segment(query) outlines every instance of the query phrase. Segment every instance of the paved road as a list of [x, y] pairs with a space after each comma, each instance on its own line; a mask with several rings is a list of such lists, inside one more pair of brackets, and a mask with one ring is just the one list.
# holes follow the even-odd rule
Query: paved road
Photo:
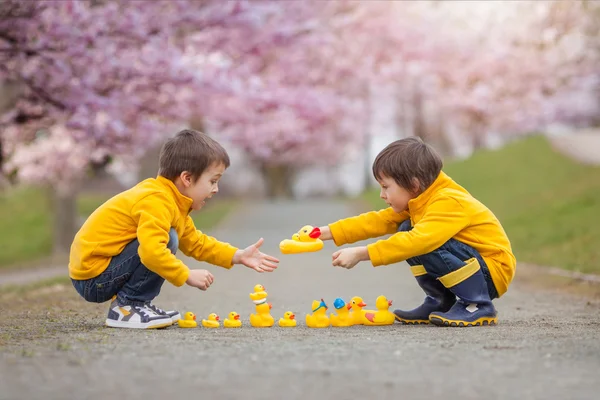
[[[597, 302], [514, 286], [504, 298], [496, 302], [501, 324], [495, 327], [455, 329], [426, 326], [355, 327], [318, 330], [306, 328], [303, 321], [313, 299], [324, 298], [330, 306], [335, 297], [361, 295], [371, 306], [378, 295], [385, 294], [394, 301], [394, 305], [410, 307], [420, 304], [422, 296], [405, 264], [376, 268], [364, 263], [349, 271], [330, 267], [330, 256], [334, 246], [329, 242], [321, 253], [283, 256], [280, 268], [273, 274], [259, 274], [239, 266], [229, 271], [215, 268], [215, 284], [206, 292], [166, 285], [157, 302], [161, 306], [194, 311], [200, 318], [216, 311], [223, 317], [233, 309], [242, 314], [246, 326], [239, 330], [178, 329], [174, 327], [159, 331], [145, 332], [112, 329], [92, 326], [82, 333], [73, 333], [74, 327], [65, 327], [65, 333], [47, 340], [55, 346], [47, 346], [34, 357], [0, 355], [0, 399], [130, 398], [283, 399], [364, 398], [369, 396], [379, 399], [430, 399], [436, 396], [471, 399], [595, 399], [600, 388], [600, 309]], [[278, 255], [277, 243], [307, 223], [318, 225], [352, 214], [344, 203], [314, 202], [299, 203], [245, 204], [212, 234], [241, 247], [265, 236], [265, 250]], [[289, 309], [299, 314], [301, 326], [291, 329], [257, 329], [249, 327], [247, 317], [254, 308], [247, 295], [256, 283], [263, 283], [268, 290], [276, 319]], [[56, 341], [70, 343], [67, 351], [56, 346]], [[200, 263], [189, 261], [190, 266], [201, 267]]]

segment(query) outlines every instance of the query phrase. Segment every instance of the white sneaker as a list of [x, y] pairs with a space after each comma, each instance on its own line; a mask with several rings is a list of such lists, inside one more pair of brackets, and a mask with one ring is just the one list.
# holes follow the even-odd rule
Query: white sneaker
[[145, 306], [141, 306], [123, 305], [119, 304], [116, 298], [111, 302], [106, 322], [106, 326], [118, 328], [143, 329], [163, 328], [168, 327], [174, 323], [168, 315], [160, 315]]

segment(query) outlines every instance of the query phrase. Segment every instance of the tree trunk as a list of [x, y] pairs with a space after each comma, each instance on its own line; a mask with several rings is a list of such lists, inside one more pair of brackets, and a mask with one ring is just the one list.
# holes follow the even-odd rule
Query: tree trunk
[[267, 196], [272, 199], [275, 198], [292, 198], [293, 194], [291, 184], [293, 173], [292, 167], [287, 166], [269, 165], [263, 164], [261, 168], [264, 177], [265, 177], [267, 189]]
[[69, 252], [71, 244], [79, 226], [76, 201], [77, 197], [76, 191], [65, 193], [49, 188], [49, 193], [51, 201], [51, 209], [53, 212], [53, 250], [54, 254], [63, 254]]

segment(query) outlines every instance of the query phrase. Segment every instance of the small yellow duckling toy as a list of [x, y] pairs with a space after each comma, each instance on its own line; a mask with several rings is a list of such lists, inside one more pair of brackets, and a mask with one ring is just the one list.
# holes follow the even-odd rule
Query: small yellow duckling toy
[[283, 318], [280, 318], [278, 323], [280, 327], [296, 327], [297, 323], [295, 319], [295, 314], [289, 311], [284, 314]]
[[308, 252], [315, 252], [321, 250], [323, 247], [323, 241], [319, 237], [321, 236], [321, 232], [319, 228], [306, 225], [293, 235], [291, 241], [290, 239], [286, 239], [280, 242], [280, 251], [284, 254], [290, 254]]
[[183, 319], [180, 319], [177, 321], [180, 328], [196, 328], [197, 326], [196, 316], [194, 313], [190, 312], [186, 312], [184, 315]]
[[316, 300], [312, 302], [312, 314], [306, 314], [306, 323], [308, 327], [313, 328], [325, 328], [330, 326], [330, 321], [326, 314], [328, 308], [326, 304], [322, 298], [320, 302]]
[[220, 325], [219, 321], [219, 317], [216, 313], [213, 313], [209, 314], [208, 319], [203, 319], [202, 321], [202, 325], [207, 328], [218, 328]]
[[351, 311], [350, 313], [350, 317], [352, 321], [352, 325], [360, 325], [364, 324], [364, 311], [361, 309], [367, 305], [361, 297], [356, 296], [352, 298], [350, 304]]
[[249, 294], [250, 299], [256, 304], [261, 304], [265, 302], [268, 295], [263, 285], [258, 284], [254, 286], [254, 292]]
[[264, 303], [256, 305], [255, 310], [256, 308], [256, 314], [250, 314], [250, 322], [251, 326], [256, 327], [272, 327], [274, 324], [274, 318], [270, 314], [270, 310], [272, 307], [270, 303]]
[[377, 311], [367, 310], [363, 310], [364, 314], [364, 325], [378, 326], [383, 325], [392, 325], [395, 321], [395, 315], [389, 311], [389, 307], [392, 305], [392, 301], [387, 299], [385, 296], [382, 295], [377, 297], [375, 306], [376, 304]]
[[223, 326], [226, 328], [238, 328], [242, 326], [242, 322], [240, 319], [240, 315], [236, 312], [233, 311], [229, 313], [228, 318], [226, 318], [223, 322]]
[[353, 325], [352, 319], [349, 311], [351, 307], [351, 304], [346, 305], [345, 301], [341, 298], [335, 298], [333, 305], [337, 312], [336, 316], [333, 312], [330, 316], [331, 326], [336, 327], [347, 327]]

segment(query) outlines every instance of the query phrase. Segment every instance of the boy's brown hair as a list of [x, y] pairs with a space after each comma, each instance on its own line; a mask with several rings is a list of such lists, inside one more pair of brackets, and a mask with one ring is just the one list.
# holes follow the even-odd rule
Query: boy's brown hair
[[[372, 167], [374, 177], [379, 181], [385, 176], [393, 179], [397, 184], [410, 192], [415, 192], [422, 193], [435, 181], [442, 169], [443, 163], [439, 154], [429, 145], [425, 143], [418, 137], [410, 137], [395, 141], [384, 148], [377, 156]], [[415, 177], [419, 183], [419, 188], [415, 187], [414, 181]]]
[[162, 146], [159, 158], [159, 169], [158, 174], [173, 181], [184, 171], [191, 172], [194, 182], [198, 179], [206, 169], [215, 163], [222, 164], [227, 168], [230, 166], [230, 159], [225, 149], [216, 141], [207, 135], [201, 132], [189, 129], [186, 129], [179, 132]]

